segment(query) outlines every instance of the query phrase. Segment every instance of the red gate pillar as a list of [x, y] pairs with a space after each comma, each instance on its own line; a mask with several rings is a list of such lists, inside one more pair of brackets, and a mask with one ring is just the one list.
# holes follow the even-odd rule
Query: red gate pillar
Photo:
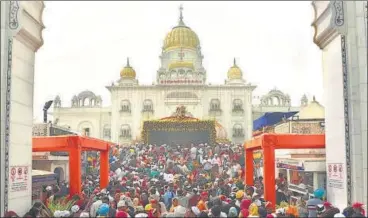
[[81, 193], [81, 185], [82, 181], [81, 176], [81, 148], [78, 146], [75, 147], [70, 149], [69, 154], [69, 175], [70, 195], [73, 196], [73, 195]]
[[266, 144], [266, 142], [263, 146], [263, 150], [264, 168], [264, 196], [266, 201], [270, 201], [272, 203], [272, 207], [275, 209], [276, 202], [275, 181], [275, 150], [274, 145]]
[[107, 187], [109, 183], [109, 150], [105, 150], [107, 151], [100, 151], [100, 188], [102, 189]]
[[253, 154], [253, 150], [249, 149], [246, 149], [245, 153], [246, 157], [246, 169], [245, 167], [246, 173], [245, 177], [246, 183], [246, 185], [253, 186], [254, 180], [254, 171]]

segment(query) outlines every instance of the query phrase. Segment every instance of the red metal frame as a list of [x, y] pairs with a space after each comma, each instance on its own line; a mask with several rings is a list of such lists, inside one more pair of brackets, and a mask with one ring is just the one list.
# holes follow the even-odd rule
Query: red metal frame
[[100, 151], [100, 187], [103, 188], [107, 187], [109, 182], [109, 148], [112, 143], [97, 139], [83, 136], [52, 136], [50, 137], [33, 137], [32, 144], [32, 148], [33, 152], [41, 152], [60, 151], [69, 152], [69, 171], [70, 179], [69, 177], [70, 193], [71, 197], [72, 195], [81, 193], [81, 186], [82, 182], [81, 177], [81, 151], [88, 151], [92, 150], [96, 151]]
[[275, 177], [275, 149], [321, 149], [325, 148], [325, 134], [311, 135], [283, 134], [274, 134], [266, 133], [261, 135], [260, 135], [249, 141], [244, 144], [246, 162], [246, 166], [245, 183], [248, 185], [254, 185], [253, 182], [254, 169], [253, 168], [253, 151], [258, 150], [263, 150], [264, 176], [264, 196], [265, 200], [270, 201], [274, 209], [276, 204]]

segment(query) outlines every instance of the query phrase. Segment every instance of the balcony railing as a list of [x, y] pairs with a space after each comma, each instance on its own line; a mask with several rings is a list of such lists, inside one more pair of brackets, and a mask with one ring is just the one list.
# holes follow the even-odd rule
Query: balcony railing
[[149, 112], [154, 113], [154, 110], [151, 108], [144, 108], [143, 107], [142, 112]]
[[245, 134], [243, 133], [233, 133], [233, 137], [244, 137]]
[[288, 186], [290, 187], [288, 187], [291, 191], [295, 191], [300, 193], [304, 193], [308, 192], [310, 194], [314, 193], [312, 192], [314, 191], [312, 186], [308, 185], [305, 186], [305, 188], [300, 187], [299, 185], [289, 184]]

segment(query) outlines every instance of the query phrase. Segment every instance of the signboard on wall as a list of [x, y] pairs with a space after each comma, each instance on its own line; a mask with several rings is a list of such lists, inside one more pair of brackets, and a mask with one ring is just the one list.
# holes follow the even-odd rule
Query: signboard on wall
[[284, 163], [279, 163], [281, 162], [277, 163], [277, 168], [289, 169], [291, 170], [300, 171], [304, 171], [305, 169], [304, 170], [304, 165], [300, 166], [290, 164]]
[[9, 176], [10, 181], [9, 192], [12, 193], [27, 191], [28, 189], [28, 183], [31, 179], [31, 171], [30, 173], [31, 167], [29, 166], [12, 166], [8, 168], [10, 169]]
[[340, 163], [329, 163], [327, 167], [327, 173], [328, 187], [332, 188], [343, 189], [344, 189], [344, 164]]

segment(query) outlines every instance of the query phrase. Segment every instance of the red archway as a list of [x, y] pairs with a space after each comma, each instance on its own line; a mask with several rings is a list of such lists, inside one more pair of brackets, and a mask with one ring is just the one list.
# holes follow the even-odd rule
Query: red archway
[[107, 187], [109, 180], [109, 149], [112, 142], [108, 142], [93, 138], [81, 136], [71, 136], [62, 136], [40, 137], [33, 137], [32, 144], [32, 152], [44, 152], [61, 151], [69, 153], [69, 172], [70, 196], [81, 193], [81, 186], [82, 182], [81, 177], [81, 151], [100, 151], [100, 187], [103, 188]]
[[321, 149], [325, 148], [325, 134], [311, 135], [281, 134], [267, 134], [269, 133], [260, 135], [249, 141], [244, 144], [246, 163], [246, 168], [245, 183], [248, 185], [253, 185], [253, 176], [254, 172], [253, 165], [253, 151], [258, 150], [263, 150], [264, 170], [264, 198], [272, 203], [272, 207], [275, 209], [276, 202], [275, 179], [275, 149]]

